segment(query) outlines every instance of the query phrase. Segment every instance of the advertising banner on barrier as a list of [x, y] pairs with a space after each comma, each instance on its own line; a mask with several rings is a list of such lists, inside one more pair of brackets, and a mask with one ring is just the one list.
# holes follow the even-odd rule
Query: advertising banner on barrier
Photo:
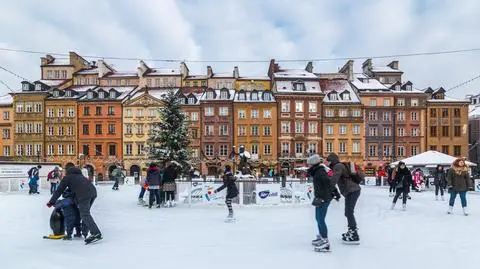
[[220, 192], [215, 194], [214, 191], [223, 185], [219, 183], [205, 183], [203, 186], [203, 202], [206, 203], [213, 203], [224, 204], [225, 202], [226, 188]]
[[256, 204], [262, 205], [271, 204], [280, 204], [280, 184], [256, 184]]
[[474, 182], [474, 189], [476, 192], [480, 192], [480, 179], [475, 179]]
[[365, 177], [365, 181], [364, 181], [366, 186], [376, 186], [376, 177]]
[[298, 183], [298, 182], [294, 184], [295, 203], [300, 203], [305, 203], [303, 202], [311, 203], [313, 199], [314, 196], [313, 191], [313, 183]]

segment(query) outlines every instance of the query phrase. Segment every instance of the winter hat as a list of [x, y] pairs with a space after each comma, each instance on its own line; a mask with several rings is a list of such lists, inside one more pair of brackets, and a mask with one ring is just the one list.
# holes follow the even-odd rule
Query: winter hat
[[334, 153], [330, 153], [327, 158], [327, 161], [335, 164], [339, 162], [339, 157], [338, 155]]
[[307, 159], [307, 164], [310, 165], [315, 165], [320, 163], [324, 161], [323, 160], [318, 154], [315, 154], [311, 156]]

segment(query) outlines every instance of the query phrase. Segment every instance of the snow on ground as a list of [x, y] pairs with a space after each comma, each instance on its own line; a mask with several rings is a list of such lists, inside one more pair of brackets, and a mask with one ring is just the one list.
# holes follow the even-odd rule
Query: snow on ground
[[331, 205], [327, 219], [332, 247], [332, 253], [317, 253], [313, 251], [310, 242], [316, 234], [313, 207], [306, 205], [235, 208], [238, 223], [224, 223], [226, 209], [221, 206], [195, 206], [181, 205], [175, 208], [147, 209], [136, 205], [137, 188], [125, 186], [118, 192], [112, 192], [108, 186], [98, 187], [99, 196], [93, 208], [93, 215], [104, 235], [104, 240], [94, 245], [85, 246], [82, 241], [44, 240], [42, 236], [49, 233], [49, 218], [51, 211], [45, 205], [49, 197], [45, 192], [38, 196], [29, 196], [24, 193], [6, 194], [0, 195], [0, 268], [30, 269], [83, 268], [183, 268], [187, 269], [242, 268], [424, 268], [478, 268], [475, 255], [478, 251], [479, 243], [480, 195], [470, 194], [469, 198], [471, 215], [467, 217], [460, 214], [461, 208], [457, 200], [455, 215], [446, 215], [447, 202], [435, 201], [432, 192], [413, 193], [406, 212], [389, 210], [391, 199], [385, 189], [364, 187], [356, 213], [359, 225], [362, 244], [358, 246], [342, 245], [338, 236], [346, 230], [346, 221], [343, 215], [344, 199]]

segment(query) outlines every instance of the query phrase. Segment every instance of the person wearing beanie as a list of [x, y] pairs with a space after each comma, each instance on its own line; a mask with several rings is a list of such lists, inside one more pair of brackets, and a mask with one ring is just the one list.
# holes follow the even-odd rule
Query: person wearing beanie
[[228, 215], [226, 221], [234, 221], [234, 214], [232, 206], [232, 199], [238, 196], [239, 192], [235, 182], [236, 179], [232, 173], [231, 169], [232, 168], [228, 165], [225, 166], [225, 171], [223, 177], [223, 185], [213, 192], [217, 193], [221, 191], [226, 188], [227, 190], [226, 198], [225, 203], [227, 205], [228, 211]]
[[[326, 159], [329, 164], [329, 166], [333, 171], [333, 175], [331, 178], [333, 186], [338, 185], [340, 192], [345, 198], [345, 215], [347, 219], [348, 225], [348, 231], [342, 234], [342, 239], [344, 243], [351, 244], [358, 244], [360, 240], [358, 233], [357, 223], [354, 214], [354, 210], [357, 202], [360, 195], [361, 189], [358, 183], [354, 182], [349, 174], [349, 169], [346, 164], [340, 162], [339, 156], [334, 153], [330, 153]], [[354, 166], [354, 169], [350, 168], [350, 172], [356, 169], [354, 164], [348, 163], [349, 167]]]
[[393, 173], [393, 181], [395, 185], [396, 191], [391, 207], [392, 211], [394, 208], [396, 203], [400, 196], [402, 196], [402, 206], [403, 210], [406, 210], [406, 206], [409, 190], [410, 192], [410, 187], [412, 183], [412, 175], [410, 171], [406, 166], [405, 162], [399, 162], [398, 166], [395, 169]]

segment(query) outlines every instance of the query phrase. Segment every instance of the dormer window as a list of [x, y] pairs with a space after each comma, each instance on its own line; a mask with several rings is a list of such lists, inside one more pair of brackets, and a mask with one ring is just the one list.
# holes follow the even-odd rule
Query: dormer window
[[251, 100], [258, 100], [258, 92], [255, 91], [251, 93]]
[[297, 82], [295, 83], [294, 84], [294, 90], [297, 91], [303, 91], [307, 90], [305, 88], [305, 84], [302, 82]]
[[109, 94], [111, 96], [109, 97], [113, 99], [116, 98], [116, 92], [113, 90], [111, 90]]
[[65, 96], [68, 97], [72, 97], [72, 91], [69, 90], [65, 92]]
[[181, 99], [180, 97], [180, 104], [185, 104], [186, 102], [186, 98], [182, 97]]
[[239, 98], [237, 99], [241, 100], [245, 100], [246, 98], [246, 93], [244, 92], [240, 92], [239, 94]]
[[22, 87], [22, 90], [25, 91], [29, 91], [30, 89], [30, 85], [28, 83], [24, 83]]
[[196, 102], [195, 97], [189, 97], [188, 100], [188, 104], [195, 104]]
[[272, 97], [271, 99], [271, 95], [270, 92], [265, 92], [264, 91], [263, 96], [264, 101], [271, 101]]
[[100, 91], [99, 94], [99, 99], [103, 99], [105, 96], [103, 91]]
[[93, 92], [88, 92], [87, 95], [88, 100], [89, 99], [93, 99]]
[[42, 89], [42, 85], [38, 83], [38, 84], [35, 85], [35, 91], [41, 91]]
[[349, 92], [343, 92], [342, 95], [342, 100], [347, 100], [347, 101], [351, 100], [351, 97]]
[[412, 91], [412, 85], [407, 85], [406, 87], [406, 91]]
[[54, 91], [53, 92], [53, 96], [55, 97], [59, 97], [59, 92], [60, 91], [56, 90]]
[[399, 85], [395, 85], [395, 91], [400, 91], [401, 90], [401, 86]]
[[223, 89], [220, 93], [220, 99], [227, 99], [229, 98], [229, 94], [228, 91], [224, 90]]
[[206, 94], [206, 99], [211, 100], [215, 99], [214, 98], [214, 92], [212, 91], [208, 91]]
[[331, 91], [330, 96], [331, 101], [337, 101], [338, 99], [337, 93], [336, 92], [332, 92]]

